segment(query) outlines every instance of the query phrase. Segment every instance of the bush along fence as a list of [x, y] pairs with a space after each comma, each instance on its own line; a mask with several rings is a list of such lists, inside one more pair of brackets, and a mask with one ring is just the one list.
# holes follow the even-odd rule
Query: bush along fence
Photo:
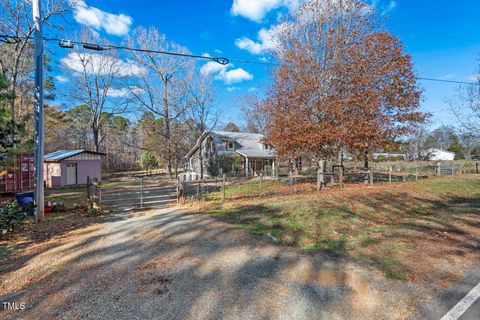
[[224, 175], [220, 178], [214, 178], [186, 181], [183, 175], [177, 182], [177, 203], [183, 203], [187, 201], [194, 201], [209, 200], [224, 201], [276, 195], [284, 195], [316, 191], [320, 191], [324, 188], [336, 187], [341, 189], [347, 184], [359, 184], [369, 185], [410, 181], [415, 181], [436, 176], [440, 176], [479, 173], [480, 163], [461, 164], [455, 163], [424, 163], [420, 164], [410, 163], [391, 163], [387, 166], [381, 166], [377, 164], [367, 170], [338, 165], [327, 165], [321, 160], [317, 171], [303, 170], [307, 173], [295, 173], [292, 169], [286, 174], [273, 177], [260, 174], [250, 179]]
[[175, 202], [176, 196], [176, 187], [164, 179], [158, 178], [145, 178], [141, 178], [118, 181], [113, 181], [103, 184], [99, 183], [97, 179], [87, 179], [87, 199], [90, 209], [94, 209], [106, 211], [126, 211], [140, 208], [144, 209], [151, 208], [161, 208]]

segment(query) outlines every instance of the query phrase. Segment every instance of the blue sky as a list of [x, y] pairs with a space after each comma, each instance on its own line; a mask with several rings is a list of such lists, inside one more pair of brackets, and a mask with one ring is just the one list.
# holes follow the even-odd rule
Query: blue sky
[[[269, 30], [282, 16], [295, 8], [300, 0], [219, 0], [197, 1], [190, 0], [176, 1], [119, 0], [113, 1], [87, 0], [77, 1], [80, 6], [66, 17], [72, 23], [66, 26], [66, 33], [86, 26], [113, 42], [119, 43], [130, 30], [138, 26], [155, 26], [171, 40], [185, 46], [193, 53], [225, 56], [231, 58], [259, 61], [268, 59]], [[475, 74], [479, 73], [477, 60], [480, 55], [480, 1], [470, 0], [458, 1], [436, 0], [368, 0], [369, 4], [373, 6], [385, 17], [388, 30], [401, 39], [412, 58], [418, 74], [423, 77], [462, 81], [472, 81]], [[247, 94], [263, 95], [269, 83], [269, 66], [236, 62], [225, 70], [232, 77], [217, 77], [218, 107], [223, 113], [223, 122], [233, 121], [241, 124], [238, 99]], [[445, 100], [454, 95], [459, 85], [454, 84], [421, 81], [424, 91], [422, 110], [433, 113], [433, 125], [453, 124], [454, 120]], [[54, 59], [58, 61], [68, 53], [49, 45], [54, 52]], [[69, 77], [58, 71], [58, 87]], [[46, 35], [63, 35], [46, 28]]]

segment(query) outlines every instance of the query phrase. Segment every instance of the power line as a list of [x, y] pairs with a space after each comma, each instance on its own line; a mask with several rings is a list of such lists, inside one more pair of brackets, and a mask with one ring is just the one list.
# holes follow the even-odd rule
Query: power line
[[417, 7], [429, 11], [435, 11], [442, 14], [456, 16], [470, 19], [480, 21], [480, 17], [478, 17], [461, 13], [451, 11], [447, 11], [431, 7], [427, 6], [421, 5], [416, 4]]
[[480, 85], [480, 82], [471, 82], [459, 81], [442, 79], [430, 78], [418, 77], [419, 80], [430, 81], [438, 82], [451, 83], [458, 84], [475, 85]]
[[[209, 60], [216, 62], [222, 65], [226, 65], [229, 63], [229, 59], [222, 57], [214, 57], [202, 55], [198, 55], [186, 53], [174, 52], [159, 50], [143, 49], [124, 46], [111, 45], [107, 44], [100, 44], [55, 38], [45, 38], [44, 36], [43, 41], [58, 41], [60, 46], [64, 48], [73, 48], [74, 45], [81, 45], [86, 49], [98, 51], [112, 50], [112, 49], [133, 51], [138, 52], [152, 53], [184, 57]], [[17, 43], [24, 40], [15, 36], [7, 35], [0, 34], [0, 42], [12, 44]]]
[[[224, 57], [213, 57], [201, 55], [173, 52], [158, 50], [142, 49], [129, 47], [104, 44], [100, 45], [98, 44], [78, 41], [58, 39], [59, 38], [44, 38], [45, 41], [58, 41], [60, 46], [66, 48], [73, 48], [73, 45], [82, 45], [84, 48], [97, 51], [101, 51], [114, 49], [153, 53], [185, 57], [200, 59], [211, 60], [223, 65], [226, 65], [232, 62], [266, 65], [269, 66], [282, 66], [282, 64], [278, 63], [262, 61], [256, 61], [245, 59], [231, 59]], [[473, 85], [480, 85], [480, 82], [471, 82], [451, 80], [433, 78], [423, 77], [418, 77], [418, 80], [458, 84]], [[0, 34], [0, 42], [11, 43], [15, 43], [23, 40], [18, 37]]]
[[407, 31], [416, 33], [420, 33], [437, 36], [439, 37], [450, 38], [460, 40], [462, 40], [475, 43], [480, 43], [480, 40], [477, 39], [473, 39], [455, 35], [442, 33], [429, 31], [420, 30], [412, 28], [407, 28], [401, 27], [399, 28]]
[[[121, 50], [125, 50], [138, 52], [153, 53], [176, 56], [200, 59], [211, 60], [223, 65], [227, 65], [229, 63], [229, 59], [222, 57], [214, 57], [202, 55], [198, 55], [186, 53], [174, 52], [158, 50], [135, 48], [125, 46], [121, 46], [105, 44], [100, 45], [92, 43], [77, 41], [60, 39], [56, 38], [44, 38], [45, 41], [58, 41], [62, 47], [62, 43], [67, 44], [71, 44], [82, 45], [84, 48], [94, 50], [100, 51], [114, 49]], [[69, 45], [67, 48], [71, 48]]]

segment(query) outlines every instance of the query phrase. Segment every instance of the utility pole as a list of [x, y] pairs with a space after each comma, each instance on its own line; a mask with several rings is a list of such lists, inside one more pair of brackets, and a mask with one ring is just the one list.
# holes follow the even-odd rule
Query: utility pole
[[34, 48], [35, 70], [34, 112], [35, 132], [34, 140], [35, 156], [35, 179], [34, 188], [35, 218], [36, 223], [44, 221], [44, 189], [43, 168], [44, 146], [44, 121], [43, 98], [43, 48], [44, 48], [42, 32], [42, 21], [41, 0], [32, 0], [32, 10], [35, 30], [34, 31]]

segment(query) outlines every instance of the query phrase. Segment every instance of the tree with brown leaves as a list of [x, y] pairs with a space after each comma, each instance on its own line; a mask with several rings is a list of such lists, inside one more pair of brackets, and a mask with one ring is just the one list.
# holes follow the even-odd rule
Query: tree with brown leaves
[[292, 20], [278, 27], [276, 55], [281, 65], [274, 71], [273, 84], [264, 105], [271, 117], [268, 138], [275, 146], [280, 155], [292, 157], [308, 154], [318, 157], [333, 157], [346, 148], [365, 153], [365, 164], [368, 168], [368, 153], [384, 147], [391, 141], [412, 131], [417, 123], [422, 122], [426, 115], [418, 111], [421, 91], [418, 87], [410, 56], [406, 54], [399, 40], [383, 30], [371, 8], [356, 0], [311, 0], [302, 6]]

